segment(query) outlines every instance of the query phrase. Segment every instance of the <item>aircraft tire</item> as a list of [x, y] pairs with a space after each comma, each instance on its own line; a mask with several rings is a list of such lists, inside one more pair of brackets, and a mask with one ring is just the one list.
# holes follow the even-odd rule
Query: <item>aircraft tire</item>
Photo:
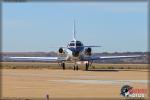
[[73, 70], [77, 69], [76, 68], [75, 64], [73, 67]]
[[77, 64], [76, 69], [77, 71], [79, 69]]
[[62, 63], [62, 67], [64, 71], [65, 69], [65, 63]]
[[87, 71], [89, 67], [89, 65], [90, 64], [86, 63], [86, 69], [85, 70]]

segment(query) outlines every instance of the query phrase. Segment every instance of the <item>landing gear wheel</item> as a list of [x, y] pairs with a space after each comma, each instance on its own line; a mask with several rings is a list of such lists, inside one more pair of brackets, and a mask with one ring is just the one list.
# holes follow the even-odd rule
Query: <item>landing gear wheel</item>
[[63, 69], [64, 71], [65, 69], [65, 63], [62, 63], [61, 65]]
[[76, 68], [75, 64], [73, 67], [74, 71]]
[[77, 71], [79, 69], [77, 64], [76, 69]]
[[78, 70], [78, 68], [79, 70], [78, 65], [74, 65], [73, 69], [76, 70]]
[[89, 67], [89, 63], [86, 63], [86, 69], [85, 70], [87, 71]]

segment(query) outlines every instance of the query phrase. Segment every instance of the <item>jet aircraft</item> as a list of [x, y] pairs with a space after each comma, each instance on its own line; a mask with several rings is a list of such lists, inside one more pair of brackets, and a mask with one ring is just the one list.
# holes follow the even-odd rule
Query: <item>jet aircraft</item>
[[[92, 53], [92, 48], [98, 47], [102, 47], [101, 46], [91, 45], [88, 46], [83, 44], [82, 42], [76, 39], [76, 33], [75, 22], [74, 20], [73, 29], [73, 37], [72, 41], [69, 42], [67, 46], [61, 47], [59, 47], [58, 52], [59, 56], [57, 57], [9, 57], [9, 59], [16, 61], [51, 61], [58, 62], [60, 66], [64, 69], [66, 68], [65, 63], [67, 61], [73, 61], [74, 63], [73, 69], [76, 70], [78, 70], [78, 63], [76, 63], [80, 61], [85, 62], [85, 70], [89, 70], [88, 69], [92, 64], [94, 60], [112, 59], [117, 59], [128, 58], [132, 58], [141, 57], [141, 55], [122, 56], [93, 56]], [[68, 56], [63, 56], [66, 55]]]

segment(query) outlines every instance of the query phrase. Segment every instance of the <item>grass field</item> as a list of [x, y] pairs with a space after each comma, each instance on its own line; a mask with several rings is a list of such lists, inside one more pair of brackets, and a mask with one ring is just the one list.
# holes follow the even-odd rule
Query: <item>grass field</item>
[[[58, 64], [58, 63], [41, 62], [40, 62], [1, 62], [0, 65], [1, 63], [0, 68], [3, 69], [44, 69], [42, 68], [51, 69], [61, 69], [61, 68]], [[98, 64], [94, 63], [90, 68], [90, 69], [94, 69], [92, 68], [97, 69], [148, 69], [148, 64]], [[73, 64], [71, 63], [66, 63], [66, 69], [71, 69], [73, 68]], [[79, 65], [79, 69], [83, 69], [81, 70], [85, 69], [85, 65]]]

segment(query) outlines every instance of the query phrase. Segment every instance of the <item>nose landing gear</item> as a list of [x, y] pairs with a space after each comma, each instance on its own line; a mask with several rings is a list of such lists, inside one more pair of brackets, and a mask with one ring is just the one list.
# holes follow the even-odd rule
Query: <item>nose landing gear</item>
[[[89, 67], [92, 65], [92, 61], [90, 64], [89, 60], [85, 65], [85, 71], [88, 71]], [[63, 68], [61, 69], [65, 70], [66, 69], [65, 64], [65, 62], [62, 62], [58, 64]], [[76, 61], [73, 67], [73, 70], [79, 70], [79, 67], [77, 63], [76, 65]]]
[[78, 70], [78, 68], [79, 70], [78, 65], [74, 65], [73, 68], [74, 70]]

